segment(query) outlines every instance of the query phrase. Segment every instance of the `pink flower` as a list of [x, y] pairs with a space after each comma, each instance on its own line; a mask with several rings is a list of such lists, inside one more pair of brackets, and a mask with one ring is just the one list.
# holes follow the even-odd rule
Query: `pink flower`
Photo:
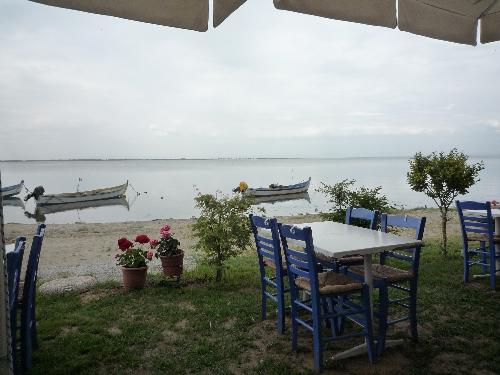
[[154, 254], [152, 251], [148, 251], [146, 255], [146, 257], [149, 261], [150, 260], [153, 258]]
[[149, 243], [150, 241], [149, 237], [147, 235], [143, 234], [141, 234], [136, 237], [135, 241], [142, 244]]
[[158, 240], [154, 239], [153, 239], [151, 240], [150, 241], [150, 246], [152, 249], [156, 248], [156, 247], [158, 244]]
[[166, 224], [160, 229], [160, 233], [163, 238], [168, 238], [171, 236], [170, 229], [171, 231], [171, 227], [167, 224]]

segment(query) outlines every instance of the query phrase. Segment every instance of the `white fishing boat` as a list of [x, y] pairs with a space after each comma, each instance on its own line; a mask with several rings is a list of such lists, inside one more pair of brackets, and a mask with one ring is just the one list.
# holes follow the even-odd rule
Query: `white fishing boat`
[[22, 180], [19, 184], [10, 186], [8, 186], [1, 188], [1, 193], [2, 197], [7, 197], [14, 196], [20, 193], [24, 185], [24, 181]]
[[293, 194], [304, 193], [308, 191], [311, 181], [311, 177], [307, 180], [296, 184], [288, 185], [282, 185], [272, 184], [267, 188], [249, 188], [243, 191], [244, 196], [255, 197], [278, 196], [290, 195]]
[[36, 213], [43, 215], [56, 213], [77, 210], [83, 210], [102, 207], [117, 206], [122, 206], [128, 210], [129, 206], [128, 202], [125, 197], [121, 196], [117, 198], [101, 199], [100, 200], [84, 201], [68, 203], [54, 204], [47, 205], [37, 206]]
[[116, 198], [124, 196], [128, 187], [128, 180], [125, 184], [107, 188], [72, 193], [52, 194], [46, 194], [36, 195], [35, 198], [38, 206], [60, 204], [73, 203], [80, 202], [95, 201]]

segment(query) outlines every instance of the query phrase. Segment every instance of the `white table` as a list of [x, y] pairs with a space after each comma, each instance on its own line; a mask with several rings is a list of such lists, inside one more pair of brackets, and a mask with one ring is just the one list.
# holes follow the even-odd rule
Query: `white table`
[[[492, 217], [494, 218], [495, 222], [495, 234], [500, 234], [500, 208], [493, 208], [495, 209], [491, 209]], [[483, 216], [486, 216], [486, 211], [482, 210], [467, 210], [468, 213], [471, 213]], [[496, 267], [497, 271], [497, 275], [500, 275], [500, 259], [496, 259]], [[495, 246], [495, 250], [496, 254], [500, 254], [500, 244], [496, 244]], [[487, 275], [475, 275], [472, 277], [476, 278], [480, 278], [482, 277], [489, 276], [489, 274]]]
[[[424, 245], [422, 241], [389, 233], [382, 232], [329, 221], [298, 224], [294, 225], [301, 228], [309, 226], [312, 230], [315, 254], [318, 259], [326, 261], [332, 261], [347, 255], [363, 255], [364, 259], [364, 275], [366, 284], [369, 286], [370, 296], [370, 303], [373, 308], [373, 294], [372, 254], [380, 253], [384, 251], [400, 248], [411, 248], [420, 245]], [[366, 352], [366, 344], [363, 344], [333, 356], [333, 360], [338, 360], [361, 354]], [[390, 347], [402, 343], [402, 340], [388, 340], [385, 347]]]

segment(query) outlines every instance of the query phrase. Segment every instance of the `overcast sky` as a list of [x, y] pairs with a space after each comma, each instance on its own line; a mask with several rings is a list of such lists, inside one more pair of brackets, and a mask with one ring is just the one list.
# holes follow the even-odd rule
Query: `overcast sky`
[[383, 156], [407, 156], [419, 151], [448, 150], [454, 146], [473, 155], [500, 155], [500, 43], [470, 47], [417, 36], [395, 30], [332, 20], [275, 10], [271, 0], [249, 1], [218, 28], [201, 33], [61, 9], [18, 0], [2, 0], [0, 6], [0, 159], [105, 158], [320, 157]]

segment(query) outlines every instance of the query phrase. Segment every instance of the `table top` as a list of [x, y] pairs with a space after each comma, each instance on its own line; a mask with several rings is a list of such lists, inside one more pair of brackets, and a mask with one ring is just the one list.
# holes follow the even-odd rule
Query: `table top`
[[388, 250], [393, 250], [399, 248], [411, 248], [419, 245], [423, 245], [423, 241], [416, 240], [411, 238], [358, 227], [330, 221], [317, 222], [298, 224], [296, 226], [302, 228], [308, 226], [312, 229], [313, 240], [315, 251], [318, 257], [329, 259], [342, 257], [342, 256], [359, 254], [360, 255], [379, 253]]

